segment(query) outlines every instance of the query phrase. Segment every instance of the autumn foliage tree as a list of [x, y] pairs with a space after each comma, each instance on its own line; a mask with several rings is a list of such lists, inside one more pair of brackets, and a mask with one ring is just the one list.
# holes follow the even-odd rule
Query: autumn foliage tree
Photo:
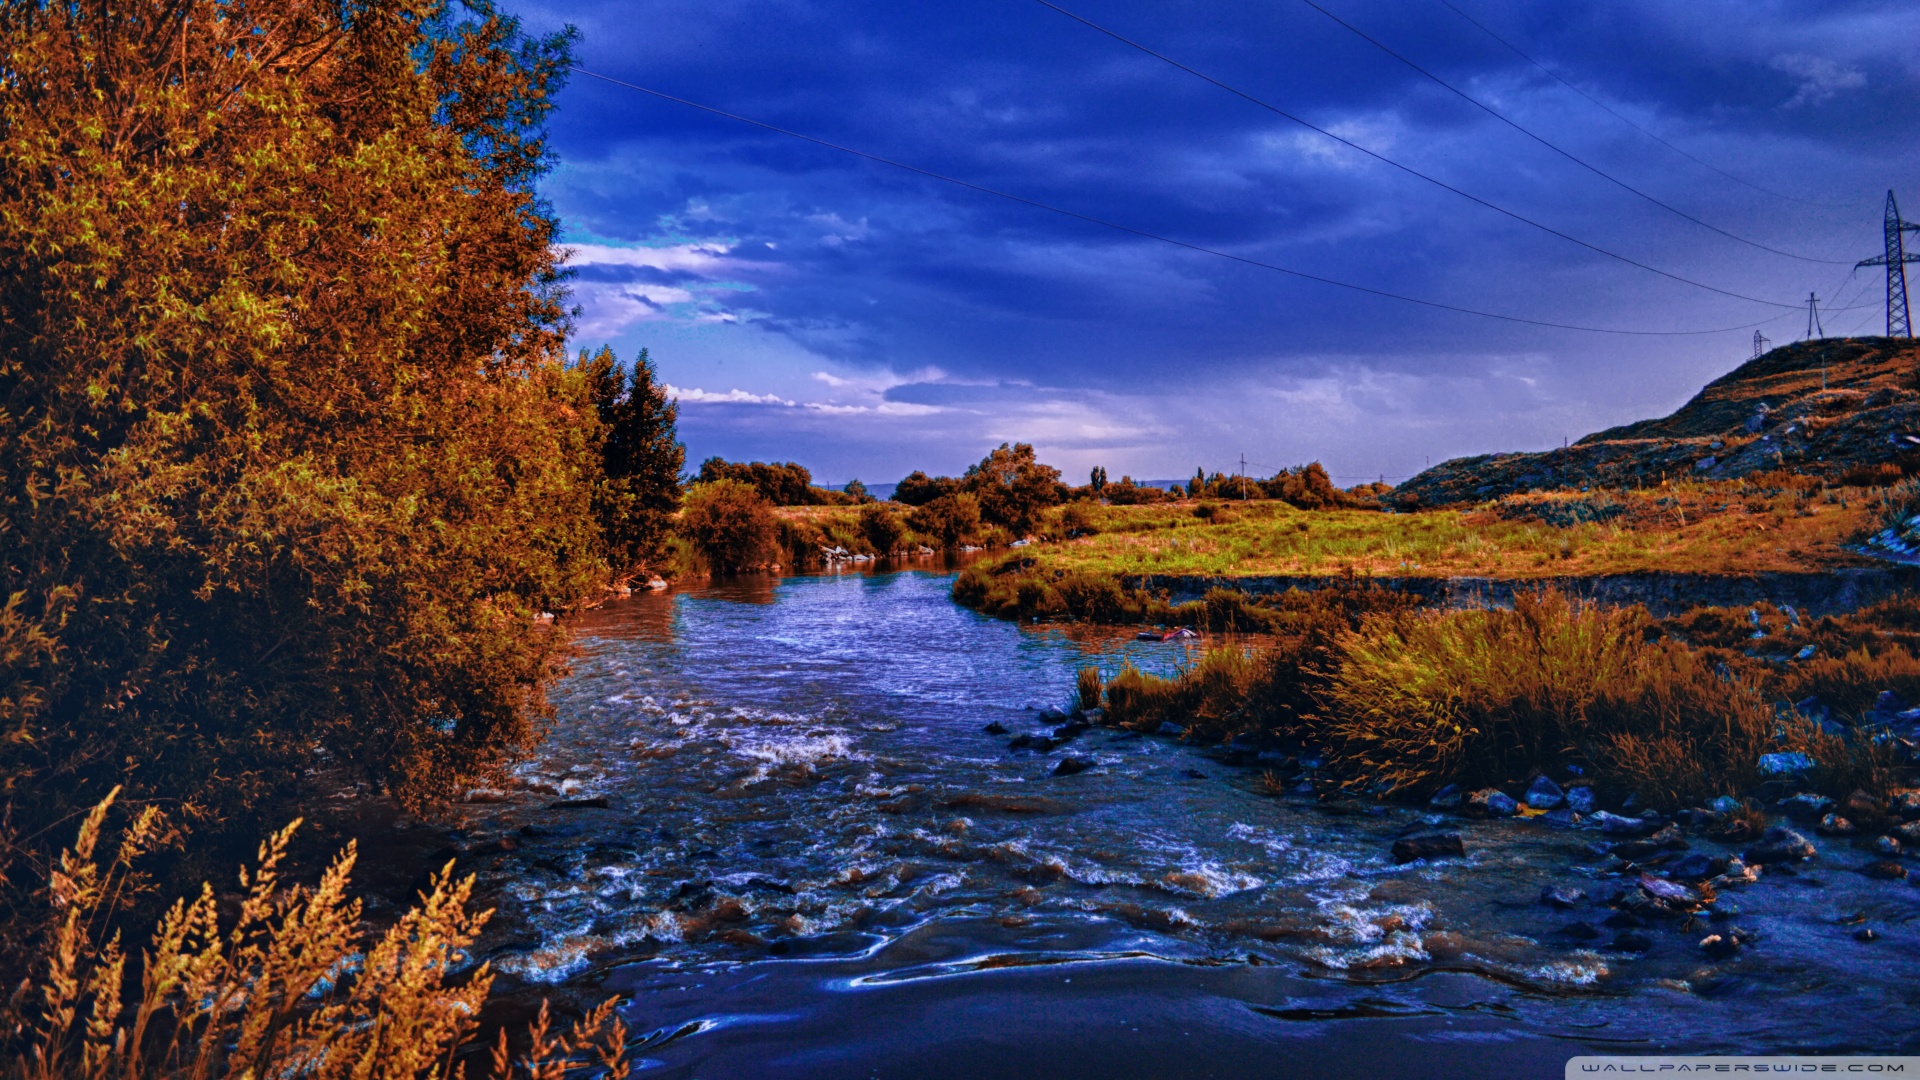
[[352, 770], [417, 803], [493, 766], [531, 737], [563, 641], [537, 616], [577, 604], [605, 575], [590, 502], [599, 471], [593, 403], [561, 352], [566, 316], [550, 216], [531, 186], [543, 167], [542, 124], [568, 59], [570, 35], [531, 40], [482, 0], [457, 9], [429, 0], [118, 0], [110, 4], [0, 4], [0, 723], [0, 780], [23, 832], [100, 800], [112, 785], [211, 814], [254, 803], [320, 761]]

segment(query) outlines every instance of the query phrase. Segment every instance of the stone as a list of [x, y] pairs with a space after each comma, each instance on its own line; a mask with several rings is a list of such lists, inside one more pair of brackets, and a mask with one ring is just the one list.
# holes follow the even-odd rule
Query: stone
[[1802, 793], [1779, 801], [1775, 807], [1789, 817], [1801, 821], [1817, 821], [1835, 806], [1832, 799], [1813, 793]]
[[1604, 925], [1614, 929], [1637, 928], [1645, 926], [1645, 920], [1630, 912], [1624, 911], [1615, 911], [1604, 920]]
[[1069, 757], [1061, 758], [1050, 773], [1056, 777], [1073, 775], [1087, 770], [1097, 764], [1092, 759], [1081, 757]]
[[1008, 729], [1002, 724], [996, 721], [988, 724], [982, 729], [986, 734], [998, 736], [1008, 734]]
[[1873, 849], [1875, 853], [1887, 858], [1897, 858], [1903, 853], [1903, 845], [1893, 836], [1883, 835], [1873, 840]]
[[1540, 821], [1554, 828], [1572, 828], [1578, 825], [1580, 821], [1580, 815], [1567, 806], [1563, 806], [1548, 811], [1540, 817]]
[[1895, 692], [1888, 690], [1883, 690], [1877, 695], [1872, 708], [1874, 712], [1890, 716], [1903, 712], [1908, 708], [1907, 703]]
[[1576, 813], [1583, 815], [1591, 814], [1597, 806], [1597, 800], [1591, 786], [1581, 785], [1568, 788], [1565, 794], [1566, 806]]
[[1545, 811], [1560, 806], [1565, 800], [1565, 791], [1547, 776], [1541, 775], [1533, 780], [1525, 794], [1525, 802], [1532, 809]]
[[1391, 853], [1396, 864], [1403, 864], [1418, 860], [1464, 856], [1464, 845], [1459, 833], [1427, 833], [1419, 835], [1401, 838], [1393, 843]]
[[1757, 939], [1757, 935], [1737, 928], [1730, 928], [1724, 932], [1709, 935], [1700, 941], [1700, 946], [1710, 957], [1723, 958], [1732, 955], [1741, 949], [1751, 946]]
[[549, 804], [548, 809], [557, 810], [588, 809], [605, 809], [610, 808], [610, 800], [605, 796], [594, 796], [592, 797], [570, 798], [557, 800]]
[[1911, 821], [1895, 827], [1890, 833], [1906, 847], [1920, 847], [1920, 821]]
[[1429, 800], [1429, 805], [1437, 809], [1449, 810], [1458, 809], [1464, 801], [1464, 796], [1459, 786], [1454, 784], [1448, 784], [1435, 793]]
[[1833, 813], [1827, 813], [1821, 819], [1815, 830], [1823, 835], [1834, 836], [1844, 836], [1851, 835], [1856, 831], [1853, 823], [1848, 819]]
[[1855, 790], [1842, 801], [1840, 810], [1854, 821], [1875, 820], [1884, 816], [1884, 809], [1880, 801], [1863, 791]]
[[1909, 791], [1901, 794], [1894, 799], [1892, 808], [1895, 815], [1905, 821], [1912, 821], [1920, 819], [1920, 792], [1913, 792]]
[[1815, 768], [1815, 763], [1808, 755], [1798, 752], [1783, 752], [1761, 755], [1758, 761], [1758, 769], [1763, 775], [1771, 777], [1792, 777], [1806, 774]]
[[1729, 795], [1722, 795], [1711, 801], [1707, 808], [1717, 814], [1726, 814], [1733, 813], [1741, 809], [1741, 803]]
[[1583, 890], [1564, 885], [1550, 884], [1542, 888], [1539, 899], [1542, 904], [1561, 909], [1573, 908], [1587, 897]]
[[1881, 860], [1869, 864], [1863, 871], [1868, 877], [1878, 880], [1903, 880], [1909, 875], [1906, 867], [1897, 862], [1889, 860]]
[[1183, 736], [1186, 730], [1183, 726], [1164, 720], [1155, 731], [1156, 735], [1175, 737]]
[[1631, 930], [1619, 934], [1612, 943], [1612, 948], [1619, 951], [1638, 952], [1647, 952], [1654, 948], [1655, 942], [1651, 936], [1641, 932]]
[[1495, 788], [1486, 788], [1475, 792], [1467, 797], [1466, 806], [1469, 811], [1491, 817], [1509, 817], [1517, 812], [1518, 804], [1509, 796]]
[[1664, 875], [1673, 880], [1692, 882], [1700, 882], [1723, 873], [1727, 867], [1727, 861], [1723, 859], [1716, 859], [1704, 853], [1694, 852], [1683, 857], [1664, 868]]
[[1871, 928], [1863, 927], [1854, 931], [1852, 936], [1854, 940], [1866, 943], [1870, 943], [1879, 939], [1880, 935]]
[[1803, 836], [1782, 826], [1775, 826], [1767, 829], [1759, 842], [1745, 853], [1744, 858], [1747, 863], [1761, 865], [1789, 864], [1814, 857], [1817, 853], [1814, 845]]
[[1561, 929], [1560, 934], [1575, 940], [1588, 941], [1596, 939], [1601, 936], [1601, 931], [1590, 922], [1582, 921], [1576, 921]]
[[1660, 824], [1657, 820], [1635, 817], [1627, 817], [1599, 810], [1588, 818], [1589, 823], [1597, 823], [1603, 832], [1612, 835], [1643, 837], [1651, 834], [1657, 830]]

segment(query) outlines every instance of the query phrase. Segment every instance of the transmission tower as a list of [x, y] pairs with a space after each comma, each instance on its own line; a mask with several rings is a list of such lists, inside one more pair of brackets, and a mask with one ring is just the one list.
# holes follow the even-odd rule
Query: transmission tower
[[1884, 222], [1885, 251], [1881, 256], [1862, 260], [1855, 267], [1885, 266], [1887, 275], [1886, 287], [1887, 305], [1887, 337], [1912, 337], [1904, 264], [1920, 262], [1920, 255], [1904, 253], [1903, 234], [1908, 231], [1920, 231], [1920, 225], [1901, 220], [1893, 191], [1888, 192]]
[[1753, 338], [1753, 358], [1757, 359], [1766, 353], [1771, 347], [1771, 342], [1757, 329]]
[[1812, 340], [1818, 337], [1824, 337], [1824, 329], [1819, 320], [1817, 309], [1818, 298], [1815, 294], [1810, 292], [1808, 302], [1808, 321], [1806, 335], [1806, 340]]

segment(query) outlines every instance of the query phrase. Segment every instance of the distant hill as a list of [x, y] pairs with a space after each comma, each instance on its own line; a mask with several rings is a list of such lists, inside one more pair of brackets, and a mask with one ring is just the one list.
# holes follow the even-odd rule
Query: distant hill
[[1403, 506], [1433, 506], [1477, 502], [1521, 491], [1589, 486], [1643, 486], [1685, 476], [1728, 479], [1781, 469], [1830, 478], [1892, 477], [1920, 471], [1920, 341], [1891, 338], [1850, 338], [1807, 341], [1777, 348], [1714, 380], [1672, 415], [1594, 432], [1569, 447], [1542, 452], [1494, 454], [1448, 460], [1397, 486], [1392, 498]]

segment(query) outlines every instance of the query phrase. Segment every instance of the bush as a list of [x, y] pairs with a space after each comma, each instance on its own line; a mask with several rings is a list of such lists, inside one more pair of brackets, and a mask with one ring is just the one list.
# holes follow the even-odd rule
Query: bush
[[859, 527], [865, 539], [875, 553], [884, 555], [902, 548], [907, 531], [906, 526], [898, 513], [877, 502], [872, 502], [862, 507], [859, 519]]
[[969, 492], [956, 492], [936, 499], [911, 511], [907, 520], [914, 530], [938, 541], [945, 547], [956, 547], [971, 539], [979, 532], [981, 525], [981, 511], [979, 501]]
[[601, 469], [594, 406], [581, 373], [566, 369], [554, 220], [533, 189], [544, 162], [541, 123], [569, 61], [569, 37], [529, 40], [482, 1], [457, 10], [376, 0], [358, 5], [130, 3], [10, 7], [0, 23], [8, 82], [0, 104], [0, 599], [0, 690], [9, 736], [0, 742], [0, 776], [19, 832], [33, 836], [125, 781], [132, 797], [182, 800], [195, 814], [236, 820], [310, 771], [316, 751], [417, 807], [494, 768], [530, 741], [566, 642], [539, 615], [578, 607], [605, 579], [590, 501]]
[[939, 498], [954, 494], [960, 490], [960, 481], [950, 477], [930, 477], [924, 472], [916, 470], [898, 483], [892, 496], [892, 500], [913, 507], [924, 506]]
[[694, 484], [687, 492], [677, 530], [694, 546], [714, 573], [726, 574], [762, 566], [775, 558], [780, 525], [769, 502], [750, 486], [736, 480], [724, 479]]
[[960, 482], [962, 490], [973, 494], [979, 501], [980, 516], [984, 521], [1004, 528], [1016, 535], [1027, 535], [1036, 530], [1041, 511], [1063, 502], [1066, 492], [1058, 469], [1037, 462], [1034, 449], [1030, 444], [1003, 444], [970, 468]]

